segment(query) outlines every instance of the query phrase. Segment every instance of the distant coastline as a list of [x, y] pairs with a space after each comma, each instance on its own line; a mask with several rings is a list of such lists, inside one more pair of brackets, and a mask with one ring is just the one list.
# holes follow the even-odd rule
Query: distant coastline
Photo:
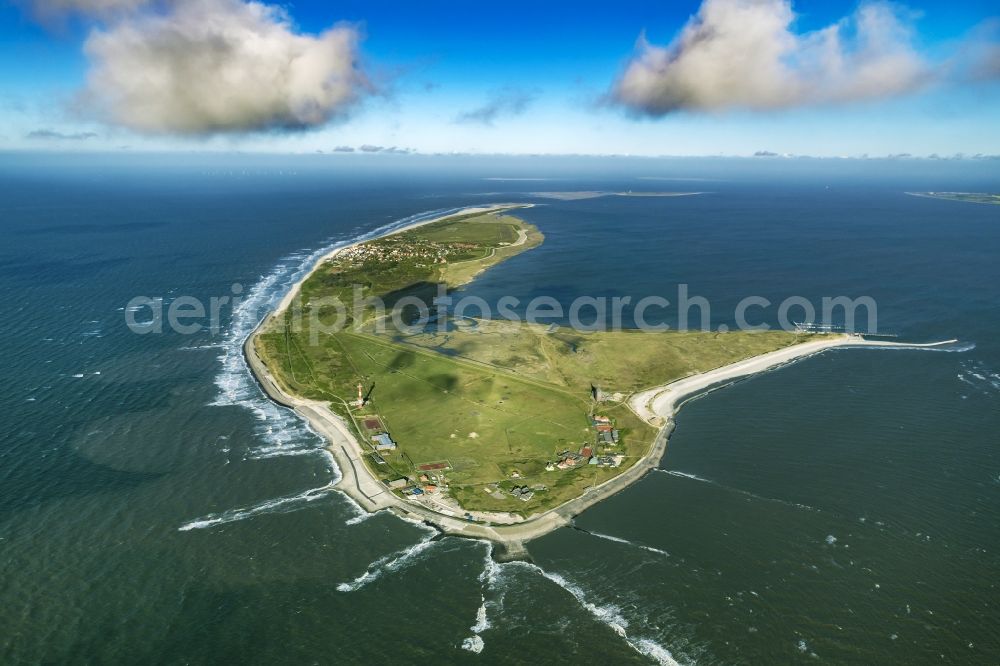
[[647, 197], [651, 198], [664, 197], [681, 197], [707, 194], [701, 191], [635, 191], [629, 190], [627, 191], [546, 191], [530, 192], [532, 196], [566, 201], [598, 198], [607, 196], [630, 197]]
[[958, 192], [945, 192], [930, 191], [926, 192], [904, 192], [908, 195], [918, 197], [938, 199], [952, 201], [992, 205], [1000, 205], [1000, 195], [988, 193]]

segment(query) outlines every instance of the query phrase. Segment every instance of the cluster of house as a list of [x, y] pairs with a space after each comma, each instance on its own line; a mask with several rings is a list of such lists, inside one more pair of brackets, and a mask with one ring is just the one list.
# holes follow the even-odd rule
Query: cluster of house
[[606, 467], [616, 467], [620, 466], [624, 459], [624, 455], [620, 454], [608, 455], [595, 455], [592, 446], [583, 446], [578, 452], [564, 451], [560, 453], [557, 462], [551, 462], [546, 465], [546, 471], [562, 470], [579, 466], [592, 465]]
[[546, 486], [536, 486], [532, 488], [523, 485], [521, 486], [514, 486], [509, 492], [510, 495], [515, 498], [525, 502], [529, 501], [534, 495], [536, 490], [545, 490]]
[[620, 438], [619, 431], [615, 429], [610, 418], [603, 416], [593, 416], [592, 424], [596, 432], [597, 445], [593, 446], [584, 444], [577, 452], [566, 450], [558, 455], [557, 461], [547, 463], [546, 471], [562, 470], [585, 465], [592, 465], [608, 467], [619, 467], [624, 459], [624, 455], [619, 454], [607, 455], [598, 455], [596, 451], [597, 446], [612, 447], [617, 445]]
[[[546, 471], [553, 471], [556, 469], [566, 469], [583, 464], [587, 464], [589, 460], [590, 447], [584, 447], [579, 453], [573, 452], [567, 450], [560, 453], [558, 461], [554, 463], [550, 461], [546, 466]], [[588, 452], [588, 459], [584, 461], [584, 453]]]
[[426, 475], [420, 475], [418, 483], [414, 483], [408, 478], [402, 477], [385, 483], [392, 490], [398, 490], [404, 495], [414, 497], [426, 494], [434, 494], [440, 491], [437, 484], [432, 482]]
[[447, 489], [446, 479], [443, 473], [421, 473], [416, 482], [408, 478], [402, 477], [389, 481], [385, 482], [389, 489], [399, 491], [404, 495], [414, 497], [427, 494], [431, 495]]
[[475, 249], [479, 246], [473, 243], [458, 242], [445, 244], [440, 244], [427, 241], [422, 242], [411, 240], [383, 239], [377, 242], [366, 243], [347, 248], [339, 254], [338, 259], [363, 262], [370, 260], [381, 261], [405, 259], [423, 259], [435, 263], [446, 263], [449, 252]]
[[370, 260], [380, 261], [418, 258], [437, 261], [446, 254], [445, 249], [433, 244], [419, 244], [411, 241], [405, 242], [393, 242], [384, 240], [380, 242], [366, 243], [347, 248], [339, 254], [338, 259], [363, 262]]
[[605, 416], [594, 416], [592, 420], [593, 426], [597, 432], [598, 441], [608, 446], [612, 446], [618, 443], [620, 435], [618, 430], [614, 428], [613, 424], [609, 418]]
[[438, 485], [439, 479], [442, 481], [444, 480], [443, 476], [422, 474], [418, 478], [424, 492], [431, 494], [437, 493], [439, 489]]
[[624, 455], [620, 454], [616, 454], [614, 455], [610, 455], [596, 456], [590, 460], [590, 464], [594, 464], [605, 467], [619, 467], [624, 460]]

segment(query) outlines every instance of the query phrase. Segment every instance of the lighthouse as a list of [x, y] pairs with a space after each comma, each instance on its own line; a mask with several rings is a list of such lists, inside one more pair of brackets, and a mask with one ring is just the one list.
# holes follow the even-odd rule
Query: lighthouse
[[365, 402], [363, 395], [363, 386], [361, 382], [357, 383], [358, 397], [355, 403], [356, 407], [360, 408], [364, 406]]

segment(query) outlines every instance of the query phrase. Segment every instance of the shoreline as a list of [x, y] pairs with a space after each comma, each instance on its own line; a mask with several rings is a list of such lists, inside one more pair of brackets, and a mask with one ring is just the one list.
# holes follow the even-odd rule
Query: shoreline
[[679, 379], [667, 384], [655, 387], [633, 394], [628, 401], [630, 409], [647, 422], [657, 418], [669, 420], [678, 412], [688, 398], [721, 388], [736, 380], [774, 369], [835, 348], [867, 348], [930, 349], [958, 342], [954, 339], [931, 343], [909, 343], [868, 340], [859, 334], [830, 334], [830, 337], [797, 344], [753, 357], [706, 372]]
[[278, 316], [288, 309], [304, 282], [310, 277], [325, 263], [343, 251], [374, 240], [391, 236], [452, 217], [471, 214], [496, 212], [516, 208], [528, 208], [536, 206], [531, 203], [508, 203], [466, 207], [454, 212], [442, 215], [426, 220], [420, 220], [383, 234], [368, 239], [360, 240], [334, 248], [317, 259], [314, 265], [297, 281], [292, 285], [277, 306], [274, 311], [265, 316], [249, 335], [248, 339], [253, 337], [264, 323], [270, 319]]
[[[931, 348], [956, 341], [922, 344], [870, 341], [860, 336], [843, 334], [797, 344], [632, 394], [626, 402], [631, 410], [658, 430], [647, 452], [627, 470], [556, 507], [517, 523], [498, 525], [487, 525], [444, 514], [396, 496], [370, 473], [362, 459], [366, 452], [343, 419], [329, 409], [325, 402], [301, 398], [288, 393], [277, 383], [256, 352], [253, 342], [264, 325], [284, 312], [294, 300], [302, 284], [324, 264], [343, 250], [370, 241], [374, 238], [338, 247], [320, 257], [309, 271], [289, 289], [275, 310], [263, 318], [242, 343], [243, 357], [251, 374], [270, 400], [294, 411], [308, 422], [313, 430], [327, 440], [327, 449], [340, 468], [341, 479], [330, 487], [347, 495], [368, 513], [388, 510], [405, 520], [423, 523], [446, 535], [490, 541], [494, 547], [494, 556], [499, 560], [528, 559], [525, 543], [571, 523], [574, 517], [593, 505], [614, 495], [636, 482], [659, 465], [674, 427], [674, 417], [688, 398], [729, 385], [739, 379], [774, 369], [830, 349], [847, 347]], [[454, 216], [528, 206], [532, 204], [498, 204], [490, 206], [469, 207], [446, 215], [413, 223], [378, 237], [392, 235]]]

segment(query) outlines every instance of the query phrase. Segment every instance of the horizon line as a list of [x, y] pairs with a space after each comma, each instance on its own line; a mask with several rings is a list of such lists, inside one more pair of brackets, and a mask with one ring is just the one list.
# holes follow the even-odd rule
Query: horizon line
[[106, 149], [71, 148], [61, 146], [52, 148], [32, 147], [18, 147], [0, 148], [0, 155], [17, 155], [32, 154], [56, 156], [60, 155], [149, 156], [199, 155], [208, 156], [245, 155], [268, 157], [361, 158], [380, 158], [385, 155], [405, 158], [439, 157], [570, 158], [607, 159], [744, 159], [764, 161], [807, 159], [815, 160], [898, 161], [981, 161], [1000, 160], [1000, 154], [969, 154], [961, 152], [945, 155], [939, 153], [919, 154], [904, 152], [879, 155], [862, 154], [858, 155], [817, 155], [763, 151], [739, 154], [659, 154], [655, 155], [620, 153], [539, 153], [454, 151], [450, 152], [424, 152], [413, 149], [388, 148], [377, 150], [326, 150], [300, 151], [221, 149], [134, 149], [128, 148]]

